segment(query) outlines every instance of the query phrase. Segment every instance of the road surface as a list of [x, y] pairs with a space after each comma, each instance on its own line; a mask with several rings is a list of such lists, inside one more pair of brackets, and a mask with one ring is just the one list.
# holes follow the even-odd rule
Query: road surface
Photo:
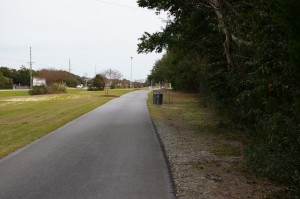
[[166, 162], [150, 118], [146, 105], [147, 91], [136, 91], [117, 98], [69, 123], [44, 137], [0, 160], [0, 199], [7, 199], [77, 199], [164, 199], [175, 198]]

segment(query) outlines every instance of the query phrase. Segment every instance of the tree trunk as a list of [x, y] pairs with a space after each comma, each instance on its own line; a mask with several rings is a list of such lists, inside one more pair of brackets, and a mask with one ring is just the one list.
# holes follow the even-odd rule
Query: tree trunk
[[222, 0], [208, 0], [209, 5], [212, 7], [218, 19], [219, 25], [223, 32], [225, 36], [225, 40], [223, 44], [224, 50], [226, 55], [227, 63], [227, 70], [233, 72], [234, 70], [234, 62], [232, 56], [232, 39], [230, 31], [227, 24], [226, 20], [223, 15], [222, 10]]

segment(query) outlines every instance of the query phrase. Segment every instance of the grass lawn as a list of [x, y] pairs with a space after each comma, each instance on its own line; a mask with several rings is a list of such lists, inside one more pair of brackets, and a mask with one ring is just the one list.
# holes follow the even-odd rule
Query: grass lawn
[[162, 106], [158, 107], [152, 104], [152, 93], [149, 93], [148, 98], [148, 106], [151, 117], [155, 120], [171, 120], [178, 124], [178, 125], [182, 125], [191, 129], [192, 130], [197, 130], [203, 133], [214, 133], [216, 126], [216, 117], [212, 117], [200, 103], [199, 101], [200, 97], [199, 94], [186, 93], [180, 92], [171, 92], [172, 99], [174, 100], [173, 103], [169, 103], [169, 92], [166, 94], [164, 94], [164, 103]]
[[6, 90], [8, 91], [2, 90], [4, 91], [0, 91], [0, 98], [4, 97], [19, 96], [29, 96], [28, 91], [29, 90]]
[[[1, 158], [18, 149], [54, 130], [80, 116], [113, 99], [114, 97], [104, 97], [104, 91], [87, 91], [79, 89], [68, 89], [68, 93], [66, 94], [47, 95], [33, 96], [28, 96], [28, 91], [0, 91], [0, 158]], [[109, 90], [109, 96], [120, 96], [131, 91], [132, 90], [116, 90]]]
[[[155, 121], [161, 121], [169, 123], [185, 131], [191, 131], [196, 132], [200, 135], [206, 137], [218, 137], [218, 139], [230, 140], [233, 139], [239, 139], [240, 141], [244, 141], [242, 137], [231, 131], [231, 129], [226, 127], [226, 123], [223, 129], [220, 122], [220, 118], [216, 115], [212, 109], [205, 106], [201, 96], [199, 94], [191, 93], [177, 92], [173, 91], [171, 95], [174, 103], [168, 103], [169, 92], [166, 94], [164, 94], [164, 104], [158, 107], [152, 104], [152, 93], [148, 93], [148, 99], [147, 103], [151, 117]], [[220, 155], [228, 156], [235, 155], [241, 155], [241, 151], [239, 147], [223, 145], [219, 145], [214, 152]]]

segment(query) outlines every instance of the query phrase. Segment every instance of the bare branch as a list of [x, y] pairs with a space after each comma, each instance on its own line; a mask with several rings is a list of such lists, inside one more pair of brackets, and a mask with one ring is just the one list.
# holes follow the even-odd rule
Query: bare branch
[[252, 44], [252, 43], [238, 38], [232, 34], [231, 35], [231, 39], [240, 46], [241, 45], [251, 46]]

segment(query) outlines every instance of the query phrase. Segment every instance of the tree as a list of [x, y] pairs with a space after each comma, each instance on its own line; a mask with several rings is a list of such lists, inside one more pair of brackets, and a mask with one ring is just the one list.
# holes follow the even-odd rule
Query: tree
[[115, 87], [115, 83], [122, 78], [122, 76], [121, 72], [120, 72], [117, 70], [112, 69], [108, 69], [106, 70], [101, 74], [105, 77], [106, 81], [106, 85], [110, 87]]
[[40, 78], [45, 78], [48, 85], [49, 84], [56, 83], [60, 83], [64, 82], [73, 75], [70, 73], [66, 71], [53, 69], [43, 69], [38, 71], [37, 72], [36, 76]]
[[92, 79], [92, 83], [88, 88], [88, 90], [104, 90], [105, 84], [105, 80], [104, 76], [100, 75], [102, 74], [98, 74], [95, 76], [96, 77]]
[[0, 67], [0, 74], [1, 72], [3, 76], [8, 78], [13, 79], [14, 78], [14, 74], [15, 70], [14, 69], [10, 69], [7, 67]]
[[30, 70], [26, 68], [24, 67], [26, 66], [22, 66], [19, 70], [18, 69], [14, 78], [14, 82], [15, 84], [19, 84], [25, 86], [30, 86]]
[[2, 72], [0, 72], [0, 89], [12, 89], [13, 85], [12, 79], [10, 79], [2, 75]]
[[167, 53], [162, 59], [156, 62], [149, 77], [158, 81], [171, 81], [176, 88], [187, 90], [200, 90], [193, 89], [194, 85], [199, 88], [204, 85], [211, 103], [216, 107], [219, 112], [227, 117], [243, 131], [248, 131], [253, 137], [253, 147], [249, 147], [247, 155], [248, 161], [248, 168], [260, 175], [266, 176], [275, 181], [287, 184], [300, 195], [300, 158], [299, 118], [300, 102], [299, 86], [300, 20], [299, 16], [300, 7], [299, 0], [277, 0], [271, 1], [251, 0], [247, 1], [239, 0], [234, 1], [228, 0], [138, 0], [139, 6], [156, 10], [156, 12], [167, 11], [170, 16], [163, 30], [152, 34], [145, 32], [139, 40], [138, 53], [160, 52], [165, 49]]
[[69, 72], [63, 70], [47, 69], [43, 69], [38, 71], [37, 70], [36, 76], [41, 78], [45, 78], [46, 80], [47, 84], [60, 83], [66, 83], [67, 86], [71, 87], [75, 87], [80, 83], [82, 83], [83, 85], [84, 82], [83, 78], [80, 77]]

